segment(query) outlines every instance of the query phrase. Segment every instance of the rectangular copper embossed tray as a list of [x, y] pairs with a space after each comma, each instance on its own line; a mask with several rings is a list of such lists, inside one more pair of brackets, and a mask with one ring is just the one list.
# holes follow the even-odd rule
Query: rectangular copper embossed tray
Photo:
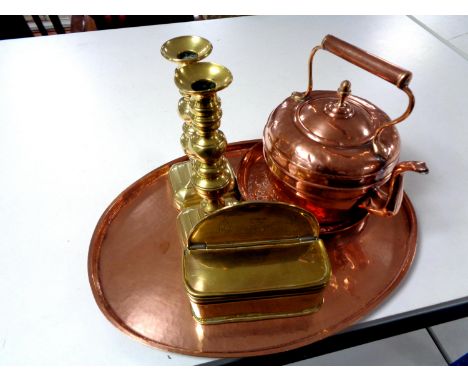
[[[182, 247], [177, 236], [176, 224], [177, 210], [173, 207], [168, 172], [171, 164], [187, 158], [180, 158], [145, 175], [120, 194], [105, 211], [98, 223], [90, 245], [88, 263], [89, 279], [95, 299], [102, 312], [119, 330], [148, 345], [185, 354], [214, 357], [237, 357], [267, 354], [288, 350], [312, 343], [347, 327], [367, 314], [387, 297], [397, 286], [409, 268], [415, 254], [417, 233], [416, 216], [409, 200], [405, 195], [400, 213], [392, 218], [381, 218], [370, 216], [359, 230], [324, 238], [332, 269], [332, 276], [324, 292], [324, 302], [319, 312], [303, 316], [259, 321], [230, 323], [214, 325], [202, 325], [192, 317], [189, 299], [184, 287], [182, 271]], [[236, 171], [243, 156], [258, 140], [231, 144], [228, 148], [227, 156]]]

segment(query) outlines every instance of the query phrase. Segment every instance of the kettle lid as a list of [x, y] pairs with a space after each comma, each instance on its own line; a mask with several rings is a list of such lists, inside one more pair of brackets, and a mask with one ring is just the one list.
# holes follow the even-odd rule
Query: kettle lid
[[343, 147], [359, 147], [372, 140], [378, 131], [380, 126], [391, 120], [385, 113], [374, 105], [360, 98], [351, 95], [351, 82], [343, 81], [336, 93], [329, 91], [314, 91], [308, 94], [302, 102], [298, 103], [294, 112], [297, 125], [310, 139], [327, 146]]

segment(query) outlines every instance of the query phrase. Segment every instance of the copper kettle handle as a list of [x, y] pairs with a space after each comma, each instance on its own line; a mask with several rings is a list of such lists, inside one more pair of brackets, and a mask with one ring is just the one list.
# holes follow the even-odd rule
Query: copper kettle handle
[[309, 81], [306, 95], [312, 91], [312, 68], [313, 58], [315, 54], [319, 49], [323, 49], [393, 84], [406, 93], [409, 98], [409, 103], [407, 108], [401, 116], [379, 127], [375, 135], [378, 135], [381, 130], [386, 127], [391, 126], [404, 120], [409, 116], [414, 107], [415, 101], [414, 96], [408, 86], [412, 78], [411, 72], [388, 62], [357, 47], [335, 37], [331, 35], [327, 35], [322, 41], [321, 45], [314, 48], [311, 53], [309, 60]]
[[399, 67], [384, 60], [361, 49], [350, 44], [331, 35], [327, 35], [323, 40], [321, 45], [324, 50], [328, 51], [361, 68], [395, 85], [401, 89], [407, 87], [412, 77], [412, 73], [409, 71]]

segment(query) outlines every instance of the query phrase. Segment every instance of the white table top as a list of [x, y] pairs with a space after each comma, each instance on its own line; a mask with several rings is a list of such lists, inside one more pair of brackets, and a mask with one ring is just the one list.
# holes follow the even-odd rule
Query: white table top
[[[468, 257], [465, 253], [463, 238], [468, 230], [468, 205], [464, 196], [468, 186], [468, 140], [466, 94], [468, 86], [468, 62], [410, 19], [400, 17], [249, 17], [4, 41], [0, 41], [0, 176], [2, 187], [0, 202], [0, 224], [2, 235], [0, 246], [0, 364], [35, 365], [127, 365], [196, 364], [209, 359], [185, 356], [149, 348], [129, 338], [113, 327], [100, 312], [92, 296], [87, 277], [88, 246], [97, 221], [106, 207], [127, 186], [153, 169], [182, 154], [178, 143], [182, 125], [175, 109], [179, 95], [173, 83], [174, 66], [159, 56], [162, 42], [179, 35], [196, 34], [207, 38], [215, 45], [210, 59], [228, 67], [234, 74], [234, 83], [221, 93], [224, 114], [222, 128], [230, 142], [260, 137], [269, 113], [292, 92], [306, 89], [309, 50], [330, 33], [412, 71], [416, 107], [410, 118], [399, 126], [402, 143], [401, 160], [426, 160], [431, 172], [428, 176], [409, 174], [406, 178], [405, 188], [415, 207], [419, 221], [419, 245], [416, 259], [409, 273], [395, 293], [368, 317], [368, 321], [468, 296]], [[406, 96], [391, 85], [327, 53], [319, 53], [314, 71], [315, 89], [336, 89], [342, 79], [351, 79], [354, 93], [380, 106], [392, 116], [399, 115], [406, 106]]]

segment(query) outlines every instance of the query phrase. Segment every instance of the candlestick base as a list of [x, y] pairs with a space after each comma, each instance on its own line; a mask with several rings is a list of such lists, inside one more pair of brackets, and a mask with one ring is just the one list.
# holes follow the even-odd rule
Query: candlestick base
[[[178, 210], [184, 210], [190, 208], [200, 208], [200, 204], [202, 199], [191, 182], [192, 170], [192, 166], [190, 161], [187, 161], [175, 164], [169, 169], [169, 176], [174, 202]], [[238, 191], [236, 182], [232, 182], [232, 184], [224, 197], [226, 205], [230, 205], [241, 200], [239, 191]], [[235, 179], [235, 174], [230, 163], [228, 168], [231, 175], [231, 179]]]

